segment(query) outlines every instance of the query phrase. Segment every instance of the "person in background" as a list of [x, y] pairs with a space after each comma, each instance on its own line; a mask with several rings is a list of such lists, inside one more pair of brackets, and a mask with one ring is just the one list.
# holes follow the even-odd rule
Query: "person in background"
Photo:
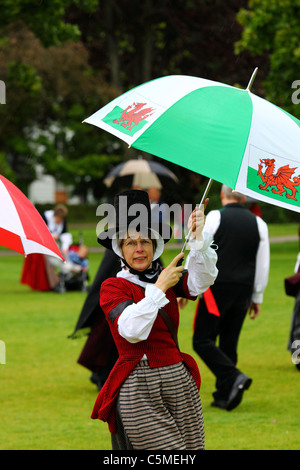
[[[295, 299], [290, 325], [290, 329], [287, 348], [290, 352], [292, 356], [292, 361], [300, 372], [300, 251], [299, 251], [294, 269], [294, 275], [290, 278], [285, 279], [285, 286], [287, 295], [293, 296]], [[300, 245], [300, 225], [298, 225], [298, 231], [299, 247]], [[289, 286], [290, 282], [292, 284]]]
[[45, 211], [43, 215], [45, 222], [55, 241], [60, 245], [62, 253], [67, 256], [69, 248], [73, 241], [72, 236], [67, 229], [67, 220], [68, 210], [66, 206], [62, 204], [59, 204], [54, 207], [54, 209]]
[[77, 250], [71, 248], [69, 249], [68, 256], [69, 261], [74, 264], [81, 268], [82, 270], [87, 271], [89, 267], [88, 255], [89, 251], [88, 247], [86, 245], [82, 244], [76, 249]]
[[[264, 291], [267, 285], [269, 273], [270, 251], [267, 224], [259, 217], [250, 212], [244, 205], [246, 197], [223, 184], [221, 192], [222, 209], [209, 212], [206, 218], [204, 231], [211, 234], [217, 247], [218, 260], [217, 265], [219, 272], [215, 282], [199, 300], [194, 323], [193, 347], [196, 352], [216, 377], [216, 390], [213, 394], [214, 400], [210, 405], [230, 411], [237, 407], [241, 402], [244, 391], [250, 387], [252, 379], [243, 373], [236, 367], [238, 358], [237, 351], [238, 340], [246, 314], [249, 312], [250, 318], [254, 319], [259, 315]], [[220, 345], [215, 344], [218, 336]]]
[[[29, 286], [33, 290], [43, 291], [64, 292], [64, 289], [61, 288], [61, 280], [59, 274], [60, 269], [62, 265], [62, 261], [50, 256], [37, 253], [34, 253], [27, 256], [24, 261], [20, 282]], [[42, 216], [54, 239], [58, 244], [65, 259], [67, 259], [69, 248], [73, 241], [72, 234], [67, 231], [67, 217], [68, 211], [65, 205], [59, 204], [53, 209], [45, 211]]]
[[121, 270], [121, 266], [119, 258], [112, 250], [105, 250], [104, 256], [99, 266], [98, 270], [84, 302], [73, 332], [68, 338], [75, 339], [82, 336], [87, 335], [87, 338], [83, 348], [76, 362], [91, 372], [89, 379], [97, 388], [100, 391], [108, 376], [118, 357], [118, 353], [110, 329], [103, 311], [100, 305], [100, 292], [101, 286], [105, 279], [116, 276], [117, 272]]
[[149, 187], [147, 191], [149, 198], [151, 206], [152, 216], [153, 220], [160, 222], [164, 221], [165, 220], [166, 212], [163, 201], [162, 200], [161, 194], [161, 190], [160, 188], [156, 186], [151, 186], [153, 187]]
[[147, 191], [149, 196], [150, 204], [156, 203], [157, 204], [161, 204], [161, 190], [160, 188], [156, 186], [151, 186], [153, 187], [149, 187]]

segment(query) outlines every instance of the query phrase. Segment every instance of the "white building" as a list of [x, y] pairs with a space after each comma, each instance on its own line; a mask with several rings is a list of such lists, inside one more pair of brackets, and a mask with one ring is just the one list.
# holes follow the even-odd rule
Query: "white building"
[[54, 177], [50, 175], [44, 174], [42, 166], [38, 165], [36, 169], [37, 175], [37, 179], [29, 185], [28, 193], [28, 197], [30, 201], [34, 204], [54, 204], [58, 203], [73, 204], [80, 204], [80, 198], [76, 196], [70, 196], [73, 187], [68, 187], [56, 181]]

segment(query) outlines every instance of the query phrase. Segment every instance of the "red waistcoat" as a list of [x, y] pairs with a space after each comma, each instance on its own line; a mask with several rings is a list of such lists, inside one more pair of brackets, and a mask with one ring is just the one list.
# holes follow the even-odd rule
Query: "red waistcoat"
[[[195, 360], [188, 354], [182, 353], [178, 350], [165, 323], [160, 315], [157, 316], [147, 340], [132, 344], [119, 335], [118, 330], [118, 316], [112, 319], [109, 314], [117, 307], [124, 302], [124, 309], [128, 301], [138, 302], [144, 298], [144, 292], [139, 286], [128, 281], [122, 278], [110, 278], [103, 282], [101, 289], [100, 303], [108, 321], [113, 337], [119, 353], [119, 357], [107, 380], [99, 393], [94, 406], [91, 417], [93, 419], [100, 419], [108, 422], [109, 428], [112, 433], [116, 432], [115, 411], [115, 404], [120, 388], [123, 383], [145, 354], [147, 355], [150, 368], [166, 366], [183, 361], [192, 375], [199, 390], [201, 381], [198, 367]], [[175, 291], [171, 288], [166, 292], [166, 296], [170, 302], [163, 309], [170, 315], [178, 330], [179, 320], [179, 313]], [[187, 273], [184, 282], [184, 292], [186, 297], [195, 301], [195, 298], [189, 295], [187, 285]], [[123, 313], [121, 307], [119, 314]]]

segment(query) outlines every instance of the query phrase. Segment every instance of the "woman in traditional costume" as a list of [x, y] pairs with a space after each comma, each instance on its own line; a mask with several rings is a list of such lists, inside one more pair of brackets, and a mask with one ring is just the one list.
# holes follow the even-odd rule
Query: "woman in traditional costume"
[[[180, 351], [176, 337], [179, 323], [178, 296], [194, 300], [213, 283], [217, 275], [215, 250], [211, 247], [212, 238], [202, 232], [204, 224], [204, 212], [197, 209], [192, 214], [189, 221], [192, 232], [188, 265], [188, 270], [180, 265], [181, 253], [164, 269], [156, 262], [171, 236], [171, 228], [163, 223], [151, 224], [151, 212], [148, 194], [144, 191], [130, 190], [115, 196], [116, 227], [103, 231], [98, 237], [98, 242], [118, 255], [123, 267], [116, 277], [105, 280], [101, 288], [100, 303], [109, 324], [119, 355], [118, 359], [96, 400], [91, 417], [107, 422], [111, 433], [113, 450], [197, 450], [204, 449], [204, 431], [201, 402], [199, 392], [201, 379], [197, 364], [191, 356]], [[127, 212], [121, 206], [125, 199]]]

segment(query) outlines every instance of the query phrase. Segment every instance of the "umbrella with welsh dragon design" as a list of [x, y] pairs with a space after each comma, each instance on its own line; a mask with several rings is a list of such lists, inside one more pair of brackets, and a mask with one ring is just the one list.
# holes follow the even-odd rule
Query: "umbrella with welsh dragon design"
[[157, 156], [205, 176], [222, 183], [250, 197], [295, 211], [300, 212], [300, 121], [283, 110], [268, 101], [257, 96], [250, 91], [257, 69], [255, 69], [247, 88], [241, 89], [226, 84], [196, 77], [179, 75], [162, 77], [136, 87], [123, 94], [83, 121], [95, 125], [125, 141], [130, 146]]

